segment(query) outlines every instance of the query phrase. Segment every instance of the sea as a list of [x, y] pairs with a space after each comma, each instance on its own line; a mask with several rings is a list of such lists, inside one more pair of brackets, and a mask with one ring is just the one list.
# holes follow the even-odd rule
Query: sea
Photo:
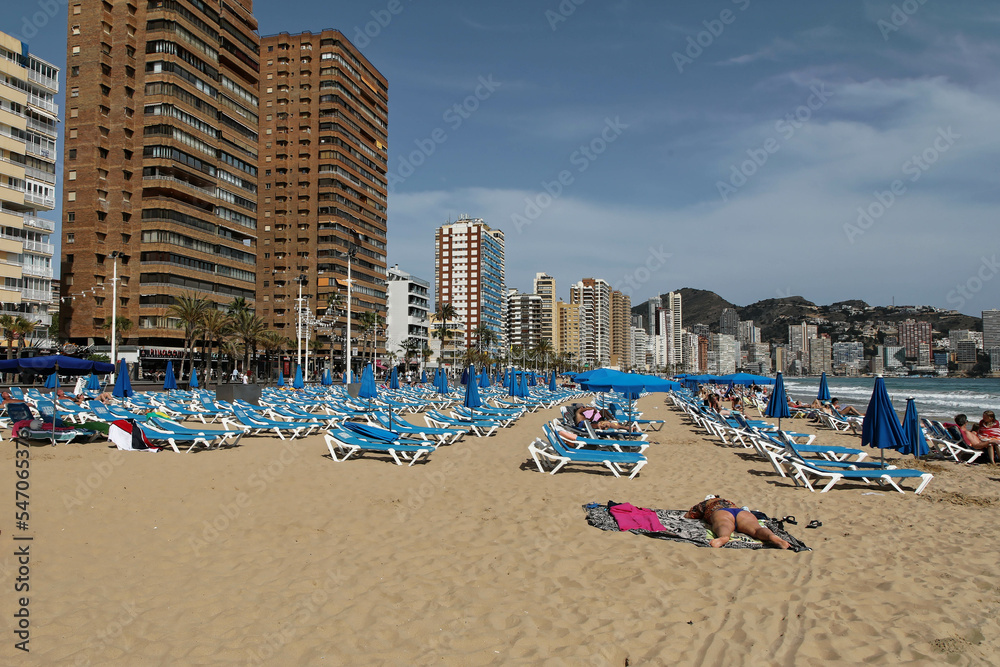
[[[940, 419], [950, 419], [963, 412], [973, 421], [979, 421], [984, 410], [992, 410], [1000, 414], [1000, 379], [930, 378], [897, 378], [887, 377], [884, 383], [896, 410], [901, 414], [905, 412], [907, 398], [914, 397], [919, 416]], [[863, 414], [872, 395], [875, 379], [870, 377], [862, 378], [827, 377], [832, 398], [840, 398], [840, 405], [852, 405]], [[820, 378], [793, 377], [785, 379], [786, 391], [792, 398], [802, 402], [812, 402], [817, 396]]]

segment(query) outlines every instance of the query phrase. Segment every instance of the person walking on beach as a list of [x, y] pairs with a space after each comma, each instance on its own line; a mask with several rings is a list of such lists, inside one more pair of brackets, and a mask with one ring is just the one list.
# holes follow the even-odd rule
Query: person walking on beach
[[760, 525], [755, 515], [750, 512], [739, 507], [730, 501], [716, 496], [712, 496], [691, 508], [684, 516], [691, 519], [700, 519], [709, 523], [716, 538], [710, 541], [711, 548], [721, 548], [729, 541], [733, 532], [740, 532], [766, 544], [772, 544], [782, 549], [790, 549], [789, 543], [776, 535], [769, 529]]

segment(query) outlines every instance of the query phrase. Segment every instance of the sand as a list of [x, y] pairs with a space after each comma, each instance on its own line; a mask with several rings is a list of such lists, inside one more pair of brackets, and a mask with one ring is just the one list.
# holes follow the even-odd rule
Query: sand
[[[102, 443], [31, 448], [31, 522], [30, 655], [14, 649], [17, 562], [14, 553], [14, 447], [5, 441], [2, 534], [0, 605], [7, 630], [0, 656], [5, 664], [129, 665], [305, 664], [318, 665], [643, 665], [996, 664], [1000, 658], [1000, 581], [996, 575], [1000, 467], [929, 463], [936, 477], [922, 496], [845, 482], [823, 495], [796, 488], [747, 450], [710, 441], [652, 394], [640, 402], [647, 415], [668, 420], [648, 452], [650, 463], [635, 480], [616, 479], [602, 469], [571, 467], [553, 476], [536, 472], [526, 448], [555, 410], [528, 415], [498, 436], [440, 448], [425, 466], [398, 467], [374, 455], [335, 464], [318, 435], [286, 444], [272, 437], [245, 438], [238, 448], [190, 454], [119, 452]], [[611, 500], [664, 509], [686, 509], [712, 492], [778, 516], [795, 515], [800, 523], [788, 529], [815, 550], [798, 554], [774, 550], [714, 550], [589, 527], [580, 505]], [[819, 442], [854, 445], [858, 438], [822, 430]], [[818, 530], [804, 528], [812, 518], [824, 523]]]

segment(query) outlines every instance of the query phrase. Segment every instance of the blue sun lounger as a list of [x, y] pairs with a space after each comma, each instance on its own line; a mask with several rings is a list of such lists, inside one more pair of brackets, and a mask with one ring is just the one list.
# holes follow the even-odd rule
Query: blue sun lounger
[[[403, 444], [397, 440], [392, 442], [367, 438], [348, 430], [337, 428], [323, 435], [333, 460], [337, 462], [342, 462], [366, 452], [388, 453], [396, 464], [402, 466], [407, 459], [408, 465], [412, 466], [423, 456], [428, 456], [435, 449], [431, 446], [420, 446]], [[342, 455], [339, 459], [338, 452]]]

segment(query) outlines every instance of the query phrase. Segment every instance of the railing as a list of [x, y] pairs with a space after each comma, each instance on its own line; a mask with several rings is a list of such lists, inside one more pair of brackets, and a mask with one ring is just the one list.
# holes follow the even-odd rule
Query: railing
[[29, 92], [27, 95], [27, 100], [29, 105], [41, 108], [46, 110], [53, 114], [58, 115], [58, 105], [51, 101]]
[[59, 89], [58, 79], [45, 76], [29, 68], [28, 71], [28, 78], [29, 80], [44, 86], [57, 92]]
[[24, 225], [30, 227], [49, 232], [55, 232], [55, 223], [51, 221], [42, 219], [29, 214], [23, 214]]
[[34, 167], [25, 166], [25, 176], [44, 182], [54, 184], [56, 180], [56, 175], [53, 173], [47, 172]]
[[21, 315], [26, 319], [41, 325], [51, 326], [52, 322], [52, 315], [47, 313], [22, 313]]
[[52, 267], [41, 267], [28, 264], [22, 265], [22, 273], [25, 275], [51, 279], [53, 276], [53, 271]]
[[216, 192], [215, 188], [207, 188], [167, 175], [151, 175], [142, 177], [144, 181], [149, 180], [164, 180], [179, 183], [185, 186], [202, 192], [214, 198], [216, 196]]
[[24, 250], [37, 253], [52, 255], [54, 252], [54, 245], [47, 243], [29, 240], [24, 240], [23, 243]]
[[33, 142], [25, 142], [26, 150], [28, 153], [47, 159], [54, 160], [55, 158], [54, 151], [36, 146]]
[[43, 123], [29, 116], [24, 116], [27, 121], [27, 127], [31, 129], [53, 135], [58, 135], [58, 131], [55, 125]]
[[33, 203], [51, 208], [55, 207], [55, 201], [54, 197], [45, 197], [26, 192], [24, 192], [24, 198], [25, 200]]
[[[22, 299], [30, 301], [36, 301], [46, 303], [51, 303], [52, 298], [50, 290], [37, 290], [22, 288], [21, 291]], [[51, 316], [49, 316], [49, 323], [51, 323]]]

